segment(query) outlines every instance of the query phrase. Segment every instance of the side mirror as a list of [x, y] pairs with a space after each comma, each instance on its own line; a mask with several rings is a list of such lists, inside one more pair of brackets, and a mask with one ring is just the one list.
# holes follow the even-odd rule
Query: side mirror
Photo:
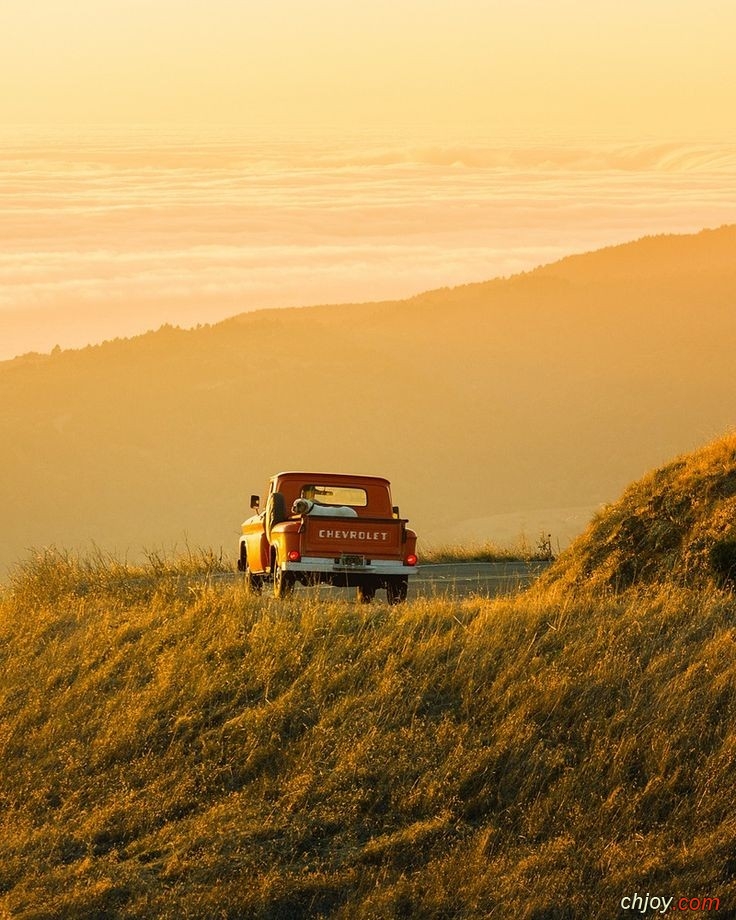
[[257, 512], [259, 510], [260, 500], [259, 495], [251, 495], [250, 502], [250, 507]]
[[393, 514], [395, 518], [399, 518], [399, 506], [393, 506], [392, 508]]

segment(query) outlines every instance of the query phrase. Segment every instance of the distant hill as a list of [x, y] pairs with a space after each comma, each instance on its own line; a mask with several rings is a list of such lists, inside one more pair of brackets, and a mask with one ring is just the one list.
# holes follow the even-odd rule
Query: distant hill
[[232, 552], [250, 493], [261, 490], [267, 476], [281, 468], [302, 467], [378, 473], [392, 478], [395, 498], [425, 540], [505, 538], [494, 526], [524, 526], [533, 542], [541, 527], [563, 542], [581, 530], [590, 512], [648, 469], [727, 430], [733, 424], [736, 392], [733, 358], [736, 339], [736, 226], [685, 236], [660, 236], [575, 257], [514, 277], [433, 292], [400, 302], [261, 311], [186, 332], [169, 327], [131, 339], [0, 363], [0, 565], [6, 565], [38, 545], [79, 546], [90, 543], [134, 555], [143, 547], [208, 544]]
[[558, 560], [543, 580], [544, 584], [557, 583], [619, 589], [668, 581], [692, 587], [736, 588], [736, 434], [732, 434], [689, 455], [678, 458], [628, 487], [621, 498], [601, 512], [586, 531]]

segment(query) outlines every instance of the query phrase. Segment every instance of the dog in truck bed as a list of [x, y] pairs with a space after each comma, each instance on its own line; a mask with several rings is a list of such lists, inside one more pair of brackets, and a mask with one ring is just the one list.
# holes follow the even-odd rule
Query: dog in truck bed
[[300, 498], [295, 500], [292, 506], [292, 513], [300, 515], [325, 516], [350, 517], [359, 517], [354, 508], [347, 506], [339, 506], [323, 505], [307, 499]]

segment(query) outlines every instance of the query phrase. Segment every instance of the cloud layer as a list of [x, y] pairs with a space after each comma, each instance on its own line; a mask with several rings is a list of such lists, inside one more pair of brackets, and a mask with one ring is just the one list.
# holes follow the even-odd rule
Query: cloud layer
[[429, 289], [511, 274], [566, 255], [654, 233], [690, 231], [736, 221], [736, 147], [724, 145], [647, 144], [590, 146], [436, 142], [377, 136], [235, 139], [225, 133], [201, 138], [175, 131], [154, 141], [139, 133], [40, 136], [37, 132], [4, 137], [0, 175], [0, 360], [30, 350], [75, 346], [142, 331], [165, 322], [190, 325], [261, 307], [398, 298]]

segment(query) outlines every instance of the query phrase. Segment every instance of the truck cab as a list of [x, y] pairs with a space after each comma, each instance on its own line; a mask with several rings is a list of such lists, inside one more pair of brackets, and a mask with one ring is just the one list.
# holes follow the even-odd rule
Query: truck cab
[[281, 472], [270, 478], [263, 503], [257, 495], [251, 496], [251, 508], [255, 513], [242, 524], [237, 565], [251, 590], [260, 592], [266, 583], [271, 584], [276, 597], [283, 598], [292, 592], [297, 584], [310, 585], [323, 583], [343, 587], [355, 587], [359, 601], [366, 603], [373, 599], [377, 590], [385, 588], [390, 605], [406, 600], [409, 576], [416, 572], [416, 533], [410, 529], [393, 504], [389, 480], [380, 477], [318, 472]]

